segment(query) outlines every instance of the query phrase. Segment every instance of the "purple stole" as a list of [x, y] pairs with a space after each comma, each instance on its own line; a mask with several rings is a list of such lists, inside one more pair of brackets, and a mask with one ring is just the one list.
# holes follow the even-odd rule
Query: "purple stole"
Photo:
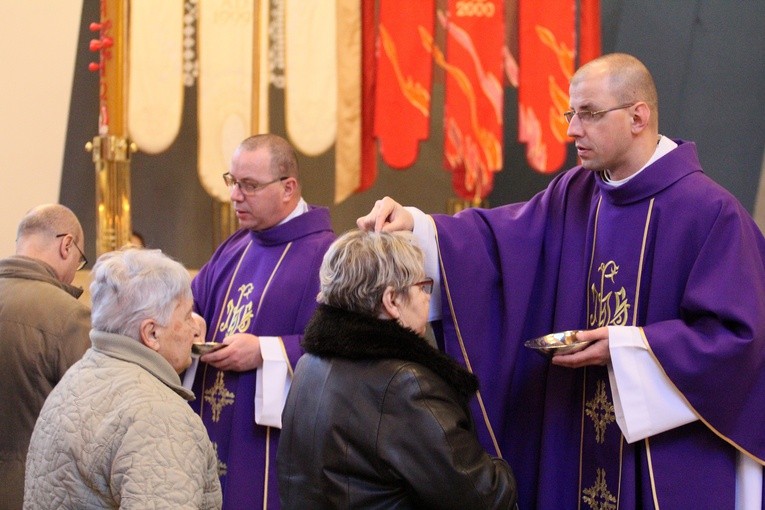
[[[314, 208], [289, 222], [258, 233], [240, 229], [221, 245], [193, 282], [196, 311], [205, 317], [208, 325], [207, 340], [219, 342], [232, 333], [250, 333], [258, 335], [281, 337], [292, 366], [301, 354], [299, 338], [316, 305], [315, 298], [318, 292], [318, 271], [323, 254], [334, 239], [328, 212], [326, 208]], [[256, 387], [256, 370], [242, 372], [220, 371], [207, 364], [199, 364], [193, 388], [196, 399], [190, 404], [204, 422], [219, 459], [219, 472], [223, 494], [223, 508], [279, 508], [278, 479], [276, 473], [276, 452], [280, 430], [275, 428], [256, 425], [254, 421], [254, 399]]]
[[[638, 320], [642, 267], [646, 253], [644, 235], [651, 218], [653, 199], [628, 207], [614, 207], [600, 197], [597, 202], [594, 218], [593, 245], [588, 271], [587, 298], [587, 330], [603, 326], [637, 326]], [[635, 478], [634, 453], [632, 448], [627, 448], [620, 430], [615, 420], [614, 407], [608, 374], [605, 367], [587, 367], [584, 371], [584, 389], [581, 415], [582, 429], [580, 452], [581, 460], [579, 492], [584, 508], [616, 509], [623, 488], [627, 500], [634, 499]]]

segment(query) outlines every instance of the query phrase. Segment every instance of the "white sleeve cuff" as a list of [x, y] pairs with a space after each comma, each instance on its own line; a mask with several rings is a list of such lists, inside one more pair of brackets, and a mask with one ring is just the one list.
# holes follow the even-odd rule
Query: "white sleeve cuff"
[[736, 489], [735, 510], [761, 510], [763, 499], [763, 466], [740, 452], [737, 452]]
[[698, 419], [682, 396], [667, 378], [661, 367], [651, 355], [644, 344], [641, 329], [637, 327], [619, 326], [609, 326], [609, 345], [611, 361], [608, 365], [609, 380], [611, 384], [616, 420], [626, 439], [630, 443], [691, 422]]
[[424, 265], [424, 269], [427, 276], [433, 278], [434, 282], [433, 292], [431, 296], [428, 320], [429, 322], [441, 319], [440, 270], [436, 239], [436, 232], [435, 225], [431, 217], [418, 209], [413, 207], [404, 208], [412, 214], [414, 224], [413, 231], [413, 235], [418, 245], [423, 251], [425, 256]]
[[255, 422], [260, 425], [281, 428], [281, 417], [291, 382], [291, 377], [286, 353], [280, 337], [271, 337], [259, 336], [263, 365], [256, 370], [255, 417]]

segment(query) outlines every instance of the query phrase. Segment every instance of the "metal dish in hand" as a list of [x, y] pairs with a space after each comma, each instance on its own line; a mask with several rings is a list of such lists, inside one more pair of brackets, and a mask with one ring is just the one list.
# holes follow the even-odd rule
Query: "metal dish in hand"
[[546, 335], [525, 342], [523, 346], [536, 350], [545, 355], [551, 356], [557, 354], [570, 354], [582, 350], [590, 344], [592, 340], [583, 341], [577, 340], [576, 336], [577, 330], [570, 330]]
[[207, 342], [203, 343], [192, 343], [191, 349], [193, 354], [203, 355], [213, 351], [217, 350], [226, 346], [227, 344], [216, 342]]

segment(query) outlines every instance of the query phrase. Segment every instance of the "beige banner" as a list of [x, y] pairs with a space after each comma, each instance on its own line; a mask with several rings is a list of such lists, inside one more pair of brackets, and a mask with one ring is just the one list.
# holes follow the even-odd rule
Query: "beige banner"
[[205, 0], [198, 3], [198, 43], [199, 65], [198, 90], [198, 169], [200, 181], [207, 192], [219, 201], [230, 201], [229, 192], [221, 177], [228, 169], [233, 151], [242, 140], [252, 134], [252, 98], [253, 64], [256, 60], [253, 54], [254, 38], [255, 2], [232, 2], [225, 0]]
[[361, 3], [357, 0], [337, 0], [337, 60], [338, 72], [337, 139], [335, 147], [335, 203], [340, 203], [357, 190], [361, 180], [361, 17]]
[[269, 45], [269, 30], [270, 4], [269, 0], [256, 0], [258, 15], [256, 22], [257, 30], [256, 40], [257, 44], [254, 54], [253, 68], [257, 70], [252, 82], [258, 86], [253, 86], [253, 93], [257, 95], [253, 97], [253, 104], [257, 106], [252, 124], [254, 133], [268, 133], [270, 129], [269, 114], [269, 96], [270, 68], [268, 55], [270, 54]]
[[291, 141], [300, 152], [312, 156], [321, 154], [330, 148], [335, 141], [337, 128], [337, 77], [336, 0], [286, 0], [285, 5], [285, 74], [286, 78], [285, 95], [285, 113], [287, 134]]
[[131, 0], [128, 42], [129, 46], [128, 113], [128, 135], [142, 151], [154, 154], [165, 151], [176, 139], [181, 125], [184, 91], [183, 82], [183, 25], [184, 5], [182, 0], [156, 2], [152, 0]]

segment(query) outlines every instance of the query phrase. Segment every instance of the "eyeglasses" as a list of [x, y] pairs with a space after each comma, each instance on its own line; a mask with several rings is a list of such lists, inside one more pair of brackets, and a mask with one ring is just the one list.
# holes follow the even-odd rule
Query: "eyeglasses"
[[634, 103], [625, 104], [611, 108], [595, 111], [584, 110], [578, 111], [571, 110], [563, 113], [565, 120], [570, 124], [574, 116], [579, 116], [580, 121], [585, 124], [589, 123], [596, 120], [601, 116], [609, 112], [634, 106], [637, 103], [633, 102]]
[[283, 181], [289, 178], [288, 176], [284, 176], [265, 183], [255, 183], [247, 181], [237, 181], [228, 171], [222, 175], [224, 180], [229, 189], [233, 189], [234, 186], [237, 186], [243, 195], [248, 196], [254, 195], [259, 190], [277, 182]]
[[427, 294], [432, 294], [434, 285], [434, 281], [433, 278], [426, 278], [419, 282], [412, 284], [413, 287], [418, 286]]
[[[73, 240], [72, 243], [79, 252], [81, 257], [77, 270], [81, 270], [82, 269], [86, 266], [88, 262], [86, 257], [82, 250], [81, 250]], [[57, 238], [65, 237], [66, 236], [71, 234], [63, 233], [55, 236]], [[74, 236], [72, 236], [73, 238], [74, 240]]]

